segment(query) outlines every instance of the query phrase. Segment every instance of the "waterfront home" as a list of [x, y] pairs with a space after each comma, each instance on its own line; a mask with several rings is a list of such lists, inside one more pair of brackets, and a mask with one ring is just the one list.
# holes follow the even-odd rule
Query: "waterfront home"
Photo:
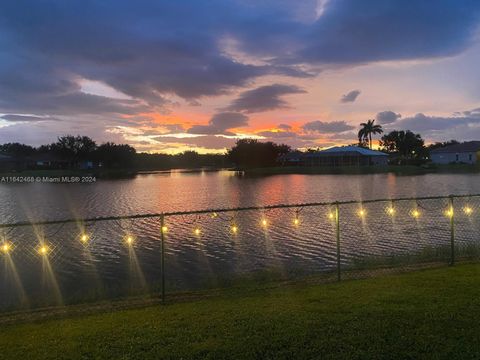
[[449, 164], [456, 163], [475, 164], [479, 158], [480, 154], [480, 141], [472, 141], [459, 144], [450, 145], [430, 151], [430, 154], [432, 162], [438, 164]]
[[384, 166], [388, 164], [388, 155], [382, 152], [356, 146], [338, 146], [323, 150], [305, 152], [294, 151], [279, 157], [278, 162], [284, 166], [318, 166], [327, 167], [350, 166]]
[[324, 166], [328, 167], [347, 166], [373, 166], [371, 165], [384, 166], [388, 164], [388, 155], [382, 152], [356, 146], [339, 146], [319, 151], [306, 153], [304, 156], [304, 166]]

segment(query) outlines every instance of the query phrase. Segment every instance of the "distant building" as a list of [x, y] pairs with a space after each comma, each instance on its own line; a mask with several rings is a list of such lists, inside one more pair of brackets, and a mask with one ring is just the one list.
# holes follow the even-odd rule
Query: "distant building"
[[347, 166], [383, 166], [388, 164], [388, 155], [382, 152], [355, 146], [339, 146], [320, 151], [306, 153], [304, 156], [304, 166], [324, 166], [328, 167]]
[[278, 160], [279, 163], [284, 166], [298, 166], [302, 165], [304, 158], [305, 153], [302, 152], [297, 150], [298, 151], [293, 151], [286, 154], [280, 156]]
[[382, 152], [355, 146], [343, 146], [341, 147], [335, 147], [319, 151], [312, 151], [304, 153], [303, 152], [295, 151], [282, 156], [279, 159], [279, 163], [285, 166], [322, 166], [327, 167], [350, 166], [383, 166], [388, 164], [388, 155]]
[[475, 164], [480, 157], [480, 141], [471, 141], [458, 144], [450, 145], [442, 148], [438, 148], [430, 151], [430, 156], [433, 163], [440, 164], [464, 163], [467, 164]]

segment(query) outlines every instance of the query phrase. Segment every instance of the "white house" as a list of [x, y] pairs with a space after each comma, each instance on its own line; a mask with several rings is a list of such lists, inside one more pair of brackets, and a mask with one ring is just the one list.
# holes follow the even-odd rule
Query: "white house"
[[431, 159], [433, 163], [440, 164], [462, 163], [471, 164], [475, 164], [480, 157], [480, 141], [472, 141], [466, 142], [460, 144], [450, 145], [442, 148], [438, 148], [431, 151], [430, 152]]

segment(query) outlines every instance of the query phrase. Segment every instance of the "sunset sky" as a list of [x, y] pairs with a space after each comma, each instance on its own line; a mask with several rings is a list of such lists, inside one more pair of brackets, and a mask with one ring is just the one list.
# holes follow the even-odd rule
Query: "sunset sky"
[[359, 123], [374, 118], [388, 130], [412, 129], [430, 142], [442, 140], [480, 140], [480, 1], [446, 0], [416, 1], [394, 0], [208, 0], [157, 1], [91, 0], [16, 0], [0, 2], [0, 142], [19, 142], [38, 145], [55, 141], [58, 136], [68, 134], [89, 135], [98, 142], [110, 141], [132, 144], [138, 151], [176, 152], [192, 149], [202, 152], [222, 152], [239, 138], [250, 137], [289, 144], [295, 148], [322, 147], [355, 142]]

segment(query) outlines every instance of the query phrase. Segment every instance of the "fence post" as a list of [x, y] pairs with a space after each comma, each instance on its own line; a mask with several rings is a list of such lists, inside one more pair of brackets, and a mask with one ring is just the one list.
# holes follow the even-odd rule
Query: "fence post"
[[339, 206], [338, 201], [335, 206], [335, 212], [336, 232], [336, 240], [337, 260], [337, 280], [340, 281], [341, 279], [341, 265], [340, 244], [340, 231]]
[[162, 303], [165, 303], [165, 243], [164, 245], [165, 231], [164, 227], [165, 225], [164, 220], [164, 216], [162, 213], [161, 218], [161, 226], [160, 230], [161, 234], [161, 297]]
[[452, 195], [449, 197], [450, 201], [450, 230], [450, 236], [451, 254], [450, 265], [453, 266], [455, 262], [455, 228], [454, 213], [455, 215], [454, 208], [454, 196]]

